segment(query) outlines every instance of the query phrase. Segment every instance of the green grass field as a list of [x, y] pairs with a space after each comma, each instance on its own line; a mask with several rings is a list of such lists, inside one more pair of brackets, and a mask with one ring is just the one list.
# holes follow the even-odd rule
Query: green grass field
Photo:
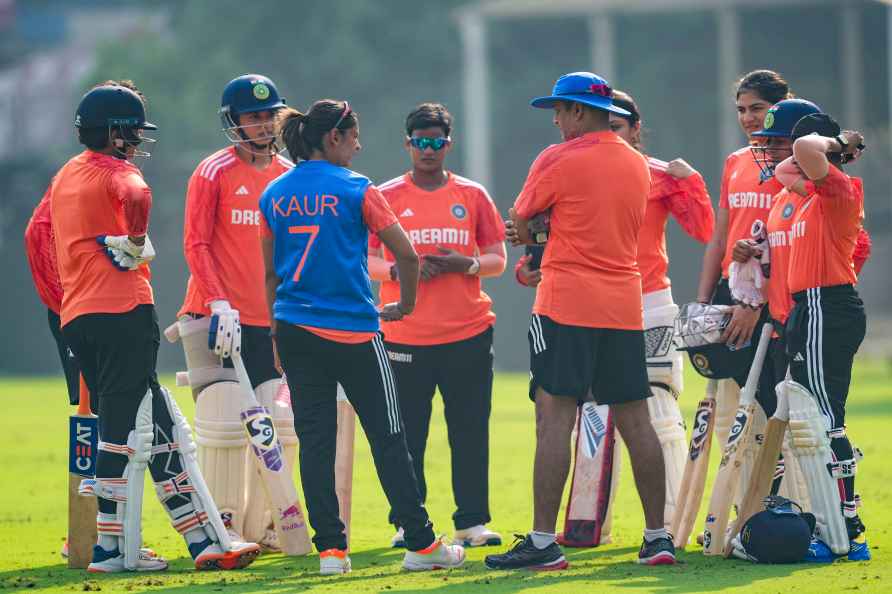
[[[634, 564], [644, 522], [626, 459], [616, 506], [613, 544], [595, 549], [567, 551], [571, 568], [558, 574], [492, 572], [483, 568], [482, 557], [493, 549], [472, 549], [464, 569], [422, 574], [405, 574], [399, 568], [401, 553], [387, 548], [391, 534], [386, 518], [386, 502], [376, 480], [368, 448], [361, 434], [357, 436], [353, 513], [352, 574], [327, 579], [317, 575], [318, 561], [315, 556], [294, 559], [275, 555], [262, 558], [244, 572], [195, 573], [184, 546], [150, 491], [145, 496], [144, 532], [146, 544], [171, 560], [171, 568], [163, 574], [92, 577], [82, 571], [68, 570], [59, 553], [66, 530], [67, 446], [67, 407], [61, 379], [10, 378], [0, 381], [0, 398], [6, 414], [0, 440], [0, 451], [6, 452], [0, 502], [0, 591], [207, 592], [435, 592], [445, 594], [472, 592], [566, 592], [584, 588], [616, 587], [625, 592], [791, 592], [891, 591], [892, 566], [886, 553], [892, 546], [889, 530], [892, 443], [888, 437], [892, 423], [892, 404], [889, 400], [892, 371], [886, 363], [859, 362], [847, 416], [850, 434], [866, 455], [859, 467], [858, 487], [864, 501], [863, 513], [874, 558], [871, 562], [824, 565], [759, 566], [735, 560], [706, 559], [693, 547], [680, 555], [681, 565], [648, 569]], [[492, 528], [501, 532], [509, 545], [513, 534], [526, 532], [531, 526], [531, 472], [534, 443], [533, 409], [526, 397], [526, 380], [523, 374], [499, 374], [496, 379], [492, 424], [491, 486]], [[453, 505], [450, 489], [448, 449], [440, 406], [434, 417], [428, 456], [429, 508], [438, 531], [450, 534]], [[704, 391], [704, 382], [689, 372], [682, 404], [686, 420]], [[184, 410], [191, 416], [192, 402], [186, 390], [175, 392]]]

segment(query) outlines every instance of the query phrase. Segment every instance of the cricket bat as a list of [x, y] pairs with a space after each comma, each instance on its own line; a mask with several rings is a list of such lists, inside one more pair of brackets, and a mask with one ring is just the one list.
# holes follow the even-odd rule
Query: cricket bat
[[[783, 445], [784, 436], [789, 422], [789, 405], [786, 393], [786, 385], [783, 381], [776, 387], [777, 397], [777, 407], [775, 412], [768, 422], [763, 442], [752, 473], [752, 477], [742, 500], [738, 515], [729, 533], [732, 538], [737, 536], [744, 524], [755, 514], [762, 510], [764, 497], [768, 496], [773, 482], [778, 459]], [[730, 538], [724, 546], [724, 557], [730, 557], [734, 547]]]
[[354, 457], [355, 423], [355, 413], [351, 403], [346, 398], [341, 399], [343, 392], [339, 389], [337, 408], [337, 433], [335, 467], [335, 485], [339, 506], [340, 518], [345, 527], [345, 535], [349, 546], [351, 518]]
[[753, 447], [752, 430], [756, 404], [755, 398], [756, 390], [773, 329], [771, 323], [766, 323], [762, 327], [754, 359], [749, 370], [746, 382], [740, 397], [740, 403], [723, 452], [718, 472], [711, 495], [704, 528], [704, 555], [722, 555], [725, 549], [726, 533], [730, 512], [740, 476], [744, 454], [748, 448]]
[[716, 396], [718, 388], [718, 380], [708, 380], [705, 398], [699, 402], [694, 418], [689, 450], [676, 501], [676, 507], [671, 526], [671, 533], [677, 547], [684, 548], [687, 544], [701, 506], [709, 465], [709, 457], [715, 422]]
[[69, 419], [69, 476], [68, 499], [68, 568], [85, 569], [92, 560], [93, 548], [97, 541], [97, 498], [80, 496], [78, 492], [81, 479], [95, 477], [98, 442], [98, 417], [91, 412], [89, 392], [81, 375], [80, 382], [78, 410]]
[[558, 541], [561, 545], [571, 547], [595, 547], [606, 542], [608, 534], [611, 492], [615, 490], [614, 477], [614, 464], [618, 465], [613, 416], [607, 405], [598, 405], [593, 402], [586, 402], [579, 407], [577, 421], [575, 458], [568, 504], [566, 508], [563, 533], [559, 535]]
[[270, 412], [259, 404], [253, 391], [251, 382], [240, 356], [233, 356], [232, 360], [238, 377], [242, 403], [240, 416], [248, 433], [250, 444], [272, 512], [272, 518], [279, 540], [282, 552], [287, 555], [305, 555], [312, 549], [305, 518], [292, 476], [286, 470], [283, 448], [278, 438]]

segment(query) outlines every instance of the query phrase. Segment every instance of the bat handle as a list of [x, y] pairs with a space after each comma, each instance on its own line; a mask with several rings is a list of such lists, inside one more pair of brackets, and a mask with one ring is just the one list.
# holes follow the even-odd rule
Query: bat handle
[[79, 377], [79, 397], [77, 414], [81, 416], [88, 416], [92, 413], [91, 409], [90, 396], [89, 390], [82, 374]]

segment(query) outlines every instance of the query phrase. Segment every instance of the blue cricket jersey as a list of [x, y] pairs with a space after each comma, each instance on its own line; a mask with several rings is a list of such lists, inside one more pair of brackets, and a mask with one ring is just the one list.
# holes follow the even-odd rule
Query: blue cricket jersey
[[360, 332], [373, 332], [379, 330], [379, 314], [373, 300], [367, 262], [368, 244], [368, 229], [362, 217], [363, 200], [371, 181], [364, 176], [324, 160], [312, 160], [302, 162], [270, 183], [260, 198], [260, 209], [274, 237], [274, 266], [281, 283], [275, 292], [274, 319], [292, 324]]

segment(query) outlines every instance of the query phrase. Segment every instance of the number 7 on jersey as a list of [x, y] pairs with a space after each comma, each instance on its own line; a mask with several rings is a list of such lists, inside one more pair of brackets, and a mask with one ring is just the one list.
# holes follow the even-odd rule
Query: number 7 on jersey
[[309, 234], [309, 239], [294, 274], [293, 281], [298, 282], [300, 278], [302, 270], [306, 262], [307, 257], [318, 234], [319, 230], [319, 225], [311, 225], [309, 226], [289, 226], [288, 230], [289, 234]]

